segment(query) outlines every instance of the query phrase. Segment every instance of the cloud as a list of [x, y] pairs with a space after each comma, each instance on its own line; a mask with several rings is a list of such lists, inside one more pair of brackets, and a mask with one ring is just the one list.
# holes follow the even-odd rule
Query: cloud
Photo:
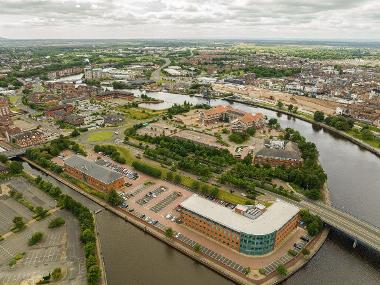
[[380, 4], [378, 0], [320, 0], [316, 1], [306, 0], [0, 0], [0, 35], [9, 37], [28, 38], [54, 38], [58, 36], [63, 36], [95, 38], [107, 37], [112, 38], [148, 37], [161, 38], [212, 37], [237, 38], [290, 38], [294, 37], [303, 38], [313, 37], [326, 38], [361, 38], [380, 39]]

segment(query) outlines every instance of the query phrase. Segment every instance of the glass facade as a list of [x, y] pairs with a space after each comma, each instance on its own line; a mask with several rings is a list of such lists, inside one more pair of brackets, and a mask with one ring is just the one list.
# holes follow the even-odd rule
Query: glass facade
[[270, 252], [274, 249], [275, 239], [276, 232], [273, 232], [273, 233], [265, 235], [252, 235], [241, 233], [240, 238], [240, 252], [250, 255], [262, 255]]

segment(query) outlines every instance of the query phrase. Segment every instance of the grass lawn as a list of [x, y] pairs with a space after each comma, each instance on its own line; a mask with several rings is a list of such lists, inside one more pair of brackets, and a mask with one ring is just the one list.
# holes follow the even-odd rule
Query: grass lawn
[[158, 111], [141, 108], [124, 108], [123, 106], [119, 106], [118, 108], [117, 106], [117, 110], [122, 111], [125, 115], [127, 119], [144, 120], [150, 119], [155, 117], [161, 114], [162, 112], [163, 111]]
[[250, 199], [240, 196], [233, 194], [225, 190], [221, 190], [219, 193], [218, 197], [221, 199], [230, 203], [237, 204], [241, 204], [243, 205], [247, 202], [251, 202], [252, 205], [254, 205], [254, 201]]
[[93, 133], [88, 136], [88, 141], [91, 142], [100, 142], [105, 141], [111, 139], [113, 135], [112, 131], [98, 131]]
[[372, 140], [364, 140], [361, 136], [361, 135], [352, 130], [345, 132], [347, 133], [353, 137], [361, 141], [366, 143], [371, 146], [375, 148], [380, 149], [380, 140], [376, 139]]
[[20, 96], [14, 95], [9, 95], [8, 97], [10, 102], [12, 105], [16, 103]]

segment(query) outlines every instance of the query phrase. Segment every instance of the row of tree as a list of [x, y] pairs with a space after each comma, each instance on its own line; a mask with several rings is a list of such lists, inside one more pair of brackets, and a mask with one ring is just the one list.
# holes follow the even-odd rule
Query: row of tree
[[122, 164], [126, 163], [126, 161], [124, 157], [122, 157], [120, 153], [115, 146], [109, 145], [95, 145], [94, 147], [94, 151], [98, 153], [102, 152], [103, 153], [109, 156], [110, 156], [111, 159], [117, 162]]
[[95, 227], [93, 216], [89, 209], [66, 194], [62, 194], [61, 190], [58, 187], [54, 186], [49, 182], [44, 181], [39, 175], [34, 181], [37, 187], [47, 193], [53, 197], [58, 200], [58, 205], [63, 208], [69, 210], [79, 221], [81, 234], [80, 235], [80, 240], [84, 246], [86, 259], [87, 276], [88, 284], [93, 285], [98, 284], [101, 273], [101, 269], [99, 268], [97, 258], [96, 259], [97, 253]]

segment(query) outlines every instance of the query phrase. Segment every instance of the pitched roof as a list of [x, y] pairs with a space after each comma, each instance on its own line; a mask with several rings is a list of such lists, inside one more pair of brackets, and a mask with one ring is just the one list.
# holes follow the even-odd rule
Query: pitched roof
[[253, 114], [251, 113], [245, 113], [242, 117], [237, 120], [239, 120], [245, 123], [254, 122], [256, 122], [264, 119], [264, 115], [260, 113]]
[[106, 184], [109, 184], [123, 177], [124, 176], [120, 173], [106, 167], [99, 165], [92, 161], [90, 161], [81, 156], [77, 155], [74, 155], [64, 160], [64, 164], [69, 166], [78, 170], [83, 173], [100, 181]]
[[232, 108], [231, 106], [227, 105], [221, 105], [214, 107], [210, 109], [204, 111], [204, 115], [207, 116], [209, 116], [217, 114], [223, 113]]

